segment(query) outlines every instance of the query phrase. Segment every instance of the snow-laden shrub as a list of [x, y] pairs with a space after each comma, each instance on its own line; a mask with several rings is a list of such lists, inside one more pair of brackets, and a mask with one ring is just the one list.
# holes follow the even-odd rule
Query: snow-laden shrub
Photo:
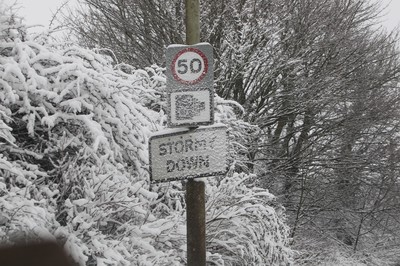
[[219, 265], [290, 265], [291, 262], [289, 256], [291, 252], [287, 246], [288, 227], [280, 221], [282, 216], [276, 213], [284, 210], [276, 206], [279, 210], [272, 208], [276, 204], [274, 196], [264, 189], [258, 188], [251, 185], [256, 181], [254, 175], [240, 174], [235, 173], [232, 177], [223, 179], [217, 186], [209, 183], [207, 192], [208, 198], [206, 206], [207, 210], [207, 245], [210, 251], [223, 255], [223, 262]]
[[[110, 60], [93, 51], [74, 46], [57, 46], [22, 38], [20, 24], [14, 28], [9, 18], [0, 12], [1, 21], [9, 21], [0, 34], [0, 241], [4, 244], [26, 241], [39, 241], [44, 238], [56, 240], [67, 249], [72, 258], [81, 265], [184, 265], [186, 258], [186, 234], [184, 197], [180, 181], [150, 186], [148, 171], [148, 140], [151, 134], [164, 126], [165, 116], [163, 111], [165, 80], [162, 69], [156, 66], [137, 70], [127, 65], [112, 65]], [[267, 192], [251, 186], [247, 174], [235, 174], [233, 166], [229, 177], [210, 180], [207, 185], [207, 196], [209, 263], [218, 265], [259, 264], [286, 264], [290, 262], [290, 252], [287, 248], [287, 229], [281, 217], [272, 206], [274, 197]], [[227, 123], [234, 138], [231, 149], [234, 161], [247, 148], [239, 142], [252, 127], [236, 119], [231, 107], [223, 106], [224, 100], [218, 99], [217, 121]], [[239, 167], [244, 164], [240, 158], [236, 163]]]

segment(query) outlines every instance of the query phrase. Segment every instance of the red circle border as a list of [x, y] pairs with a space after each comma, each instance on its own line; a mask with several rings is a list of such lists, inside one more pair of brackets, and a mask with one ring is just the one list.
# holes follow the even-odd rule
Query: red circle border
[[[174, 79], [183, 84], [189, 85], [193, 85], [199, 82], [204, 78], [208, 71], [208, 60], [207, 58], [202, 51], [196, 48], [190, 47], [183, 49], [177, 53], [172, 61], [171, 66], [171, 72], [174, 78]], [[182, 79], [177, 75], [175, 67], [176, 60], [183, 54], [187, 52], [193, 52], [198, 54], [203, 60], [205, 66], [204, 69], [203, 73], [195, 80], [191, 81], [187, 81]]]

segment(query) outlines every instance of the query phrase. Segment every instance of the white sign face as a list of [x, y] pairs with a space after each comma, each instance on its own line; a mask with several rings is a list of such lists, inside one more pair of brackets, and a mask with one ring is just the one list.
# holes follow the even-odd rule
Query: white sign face
[[214, 120], [214, 112], [213, 65], [213, 50], [211, 45], [207, 43], [201, 43], [194, 45], [169, 45], [166, 51], [166, 61], [167, 65], [166, 70], [168, 98], [168, 123], [169, 127], [193, 127], [213, 124]]
[[171, 132], [155, 135], [151, 137], [149, 142], [150, 164], [150, 176], [152, 182], [158, 182], [182, 179], [208, 176], [221, 175], [227, 173], [227, 134], [225, 126], [213, 126], [205, 128], [200, 128], [190, 131], [186, 130], [182, 130], [178, 132]]
[[169, 109], [171, 112], [168, 117], [168, 126], [173, 127], [176, 125], [183, 126], [187, 126], [198, 125], [203, 123], [206, 124], [210, 121], [213, 121], [214, 110], [211, 108], [213, 105], [211, 92], [207, 89], [199, 89], [192, 91], [184, 91], [172, 92], [168, 95], [170, 97], [168, 102], [170, 103]]

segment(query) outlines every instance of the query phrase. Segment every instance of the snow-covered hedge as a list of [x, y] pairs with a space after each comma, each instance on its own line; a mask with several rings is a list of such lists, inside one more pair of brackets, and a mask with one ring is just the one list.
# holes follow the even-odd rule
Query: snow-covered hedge
[[[11, 245], [18, 242], [52, 239], [64, 246], [74, 260], [81, 265], [184, 265], [186, 258], [186, 235], [184, 193], [180, 182], [150, 185], [148, 171], [148, 140], [151, 133], [165, 126], [164, 99], [165, 78], [162, 69], [156, 66], [138, 70], [126, 65], [115, 65], [97, 52], [70, 45], [57, 46], [42, 38], [38, 42], [26, 36], [23, 26], [0, 10], [1, 29], [0, 38], [0, 240], [2, 244]], [[207, 180], [207, 232], [208, 260], [211, 265], [288, 265], [291, 261], [291, 252], [288, 248], [288, 228], [284, 225], [283, 214], [273, 209], [274, 197], [266, 191], [252, 186], [251, 175], [234, 173], [234, 166], [228, 177]], [[217, 120], [227, 124], [231, 130], [233, 159], [240, 165], [240, 140], [246, 133], [234, 132], [244, 126], [244, 132], [252, 127], [237, 120], [232, 109], [218, 98]]]

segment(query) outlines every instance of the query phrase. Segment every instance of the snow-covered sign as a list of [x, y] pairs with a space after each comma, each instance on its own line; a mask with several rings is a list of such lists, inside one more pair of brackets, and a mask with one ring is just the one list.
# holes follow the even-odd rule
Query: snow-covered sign
[[158, 182], [182, 179], [208, 176], [221, 175], [226, 173], [227, 169], [227, 132], [225, 126], [215, 125], [216, 126], [202, 127], [193, 130], [183, 129], [167, 130], [158, 132], [150, 138], [149, 144], [150, 162], [150, 176], [152, 182]]
[[214, 114], [212, 108], [212, 100], [213, 96], [211, 91], [206, 88], [200, 88], [193, 90], [181, 90], [169, 93], [168, 96], [169, 97], [168, 101], [170, 106], [169, 125], [192, 126], [203, 124], [207, 124], [211, 121], [213, 121], [213, 116]]
[[167, 79], [167, 85], [169, 101], [168, 116], [168, 123], [169, 127], [175, 127], [209, 125], [213, 123], [213, 98], [214, 94], [213, 85], [213, 50], [211, 45], [207, 43], [201, 43], [194, 45], [171, 45], [167, 47], [166, 54], [167, 69], [166, 73]]

